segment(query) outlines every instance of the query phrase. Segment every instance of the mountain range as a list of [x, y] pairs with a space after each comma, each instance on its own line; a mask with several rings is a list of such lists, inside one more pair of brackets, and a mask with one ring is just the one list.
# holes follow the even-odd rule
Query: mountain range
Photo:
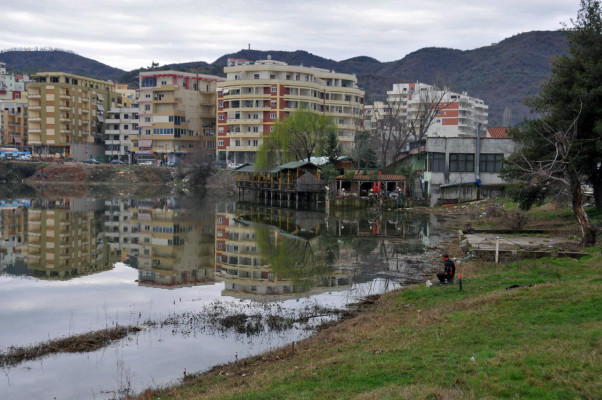
[[[253, 61], [269, 57], [293, 65], [313, 66], [357, 75], [359, 87], [366, 91], [366, 100], [368, 104], [376, 100], [383, 100], [393, 83], [412, 82], [418, 81], [426, 83], [443, 80], [451, 91], [466, 92], [471, 96], [483, 99], [489, 107], [489, 126], [513, 125], [529, 116], [529, 110], [524, 104], [525, 99], [536, 94], [542, 82], [549, 76], [550, 62], [555, 57], [567, 53], [566, 36], [562, 31], [533, 31], [516, 35], [488, 46], [466, 51], [447, 48], [424, 48], [411, 53], [397, 61], [381, 62], [373, 58], [360, 56], [341, 61], [324, 58], [305, 51], [270, 51], [246, 50], [224, 55], [212, 63], [194, 62], [164, 65], [152, 69], [159, 70], [175, 70], [224, 76], [223, 69], [229, 57], [247, 59]], [[0, 61], [5, 62], [10, 72], [30, 74], [41, 71], [60, 71], [105, 80], [127, 83], [132, 87], [137, 87], [136, 75], [147, 68], [124, 71], [78, 55], [72, 52], [60, 50], [7, 50], [0, 52]]]

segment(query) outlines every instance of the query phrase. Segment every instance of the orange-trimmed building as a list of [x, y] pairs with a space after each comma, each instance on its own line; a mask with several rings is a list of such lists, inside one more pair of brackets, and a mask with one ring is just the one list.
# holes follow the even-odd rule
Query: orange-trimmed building
[[353, 148], [355, 132], [363, 128], [364, 91], [358, 88], [355, 75], [339, 73], [330, 70], [300, 66], [292, 66], [285, 63], [268, 59], [249, 63], [242, 62], [229, 64], [224, 70], [227, 75], [226, 81], [217, 84], [217, 153], [219, 159], [232, 161], [236, 163], [255, 162], [255, 154], [263, 142], [263, 138], [272, 132], [277, 121], [280, 121], [290, 113], [303, 107], [307, 109], [333, 118], [337, 128], [339, 142], [344, 153], [350, 153]]

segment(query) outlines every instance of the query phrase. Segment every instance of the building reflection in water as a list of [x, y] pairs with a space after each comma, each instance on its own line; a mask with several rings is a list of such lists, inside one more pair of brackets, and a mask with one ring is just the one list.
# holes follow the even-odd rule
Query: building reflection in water
[[181, 199], [169, 198], [167, 199], [145, 200], [133, 201], [128, 208], [128, 212], [120, 211], [120, 216], [130, 222], [122, 228], [135, 232], [135, 238], [128, 243], [120, 243], [123, 259], [139, 269], [139, 285], [169, 288], [208, 284], [215, 282], [214, 249], [214, 232], [215, 211], [214, 207], [187, 206]]
[[325, 213], [317, 211], [302, 211], [264, 206], [253, 204], [218, 204], [216, 216], [216, 277], [225, 282], [224, 294], [241, 298], [253, 298], [257, 299], [275, 297], [280, 298], [293, 297], [346, 288], [351, 285], [352, 271], [336, 267], [333, 262], [338, 254], [338, 244], [329, 240], [327, 235], [321, 235], [321, 229], [324, 225]]
[[372, 217], [368, 211], [347, 214], [327, 213], [323, 211], [302, 210], [239, 202], [217, 205], [215, 236], [216, 278], [225, 282], [224, 294], [235, 297], [261, 299], [296, 297], [327, 291], [347, 289], [354, 283], [368, 282], [374, 279], [376, 270], [390, 270], [395, 265], [391, 262], [397, 254], [423, 253], [428, 240], [430, 225], [429, 216], [408, 216], [401, 213], [376, 213]]
[[16, 201], [0, 201], [0, 272], [4, 272], [16, 275], [20, 275], [27, 274], [27, 265], [26, 258], [27, 254], [28, 208], [30, 205], [30, 200], [18, 200]]
[[118, 260], [138, 270], [138, 285], [171, 289], [180, 287], [211, 284], [221, 280], [226, 285], [222, 294], [239, 298], [282, 299], [347, 289], [354, 283], [369, 282], [375, 278], [376, 271], [389, 270], [400, 271], [398, 255], [421, 254], [429, 244], [430, 231], [435, 223], [432, 216], [408, 213], [361, 211], [355, 212], [293, 209], [248, 203], [212, 203], [186, 198], [127, 199], [101, 200], [60, 198], [0, 202], [0, 272], [15, 275], [31, 275], [44, 279], [69, 279], [110, 269]]
[[27, 267], [33, 276], [44, 279], [69, 279], [110, 269], [112, 265], [109, 249], [104, 243], [100, 218], [102, 211], [102, 202], [97, 200], [83, 199], [66, 199], [52, 199], [32, 200], [28, 211], [27, 258]]

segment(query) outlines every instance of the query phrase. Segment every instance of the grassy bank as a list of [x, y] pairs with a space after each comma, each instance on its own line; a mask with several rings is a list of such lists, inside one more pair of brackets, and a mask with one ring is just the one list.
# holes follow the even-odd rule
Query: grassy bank
[[[143, 394], [138, 398], [185, 399], [213, 398], [252, 399], [313, 399], [317, 398], [392, 399], [538, 398], [546, 399], [602, 398], [602, 268], [602, 256], [599, 248], [590, 250], [591, 255], [580, 260], [564, 259], [525, 260], [499, 266], [471, 261], [461, 265], [457, 271], [463, 274], [463, 292], [456, 286], [420, 286], [382, 296], [371, 311], [323, 331], [296, 346], [214, 369], [203, 375], [186, 378], [182, 386]], [[506, 290], [513, 285], [526, 285], [515, 289]]]

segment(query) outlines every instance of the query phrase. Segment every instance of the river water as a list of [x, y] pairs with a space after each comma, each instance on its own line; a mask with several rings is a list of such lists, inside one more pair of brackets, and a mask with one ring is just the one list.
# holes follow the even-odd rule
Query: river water
[[[60, 353], [1, 367], [0, 399], [115, 399], [153, 387], [175, 384], [187, 373], [206, 371], [214, 366], [277, 348], [310, 336], [320, 322], [337, 318], [337, 311], [368, 296], [393, 290], [414, 282], [432, 267], [427, 261], [427, 249], [442, 238], [436, 216], [408, 211], [387, 211], [372, 207], [361, 211], [285, 208], [240, 202], [187, 197], [120, 199], [47, 197], [36, 196], [0, 199], [0, 353], [9, 353], [11, 346], [33, 346], [55, 339], [121, 325], [137, 326], [143, 329], [98, 351], [83, 353]], [[290, 321], [277, 327], [269, 321]]]

